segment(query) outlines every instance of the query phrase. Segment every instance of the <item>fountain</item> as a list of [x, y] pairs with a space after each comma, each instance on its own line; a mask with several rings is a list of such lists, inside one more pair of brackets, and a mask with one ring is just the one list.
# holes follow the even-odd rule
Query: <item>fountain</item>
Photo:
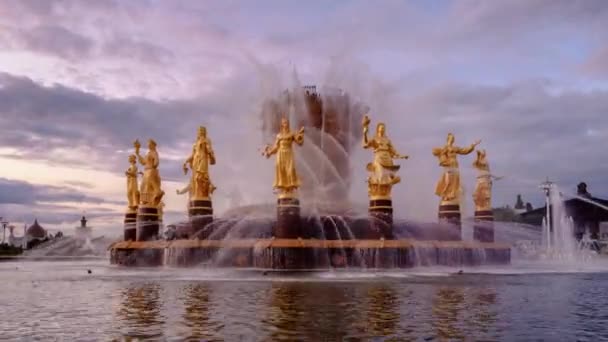
[[[460, 210], [462, 198], [457, 156], [472, 153], [479, 142], [466, 147], [455, 147], [453, 134], [449, 134], [446, 144], [432, 150], [444, 170], [435, 192], [441, 199], [436, 223], [416, 223], [403, 219], [393, 207], [391, 193], [401, 179], [397, 174], [400, 167], [392, 161], [409, 157], [398, 153], [387, 135], [386, 124], [377, 123], [375, 136], [368, 136], [370, 121], [367, 106], [339, 90], [329, 89], [320, 92], [314, 87], [298, 87], [265, 102], [262, 108], [263, 130], [275, 134], [273, 143], [263, 149], [262, 155], [267, 158], [275, 157], [275, 202], [233, 208], [217, 218], [213, 213], [212, 197], [215, 187], [209, 176], [209, 167], [215, 164], [215, 154], [205, 127], [200, 127], [192, 152], [184, 164], [184, 172], [192, 171], [189, 187], [177, 192], [189, 195], [188, 221], [175, 224], [175, 229], [161, 238], [163, 190], [161, 186], [155, 141], [150, 141], [148, 155], [139, 155], [140, 143], [135, 141], [135, 155], [128, 157], [131, 165], [126, 172], [129, 204], [125, 216], [125, 239], [110, 245], [111, 263], [126, 266], [181, 266], [204, 265], [212, 267], [237, 267], [279, 270], [319, 270], [333, 268], [405, 268], [436, 265], [469, 266], [488, 264], [509, 264], [511, 246], [494, 242], [493, 219], [490, 203], [491, 179], [484, 152], [479, 154], [475, 166], [480, 172], [475, 196], [476, 208], [476, 241], [462, 241]], [[350, 152], [361, 141], [364, 148], [373, 151], [373, 159], [367, 166], [368, 206], [347, 200], [351, 182]], [[136, 158], [144, 168], [143, 178], [138, 190]], [[292, 131], [290, 123], [295, 123], [298, 129]]]
[[581, 241], [577, 241], [574, 227], [575, 226], [573, 218], [569, 216], [564, 203], [563, 195], [556, 184], [548, 180], [540, 184], [540, 188], [545, 192], [546, 204], [546, 215], [542, 223], [542, 247], [541, 251], [543, 258], [565, 261], [574, 262], [587, 259], [594, 254], [589, 247], [589, 239], [581, 239]]

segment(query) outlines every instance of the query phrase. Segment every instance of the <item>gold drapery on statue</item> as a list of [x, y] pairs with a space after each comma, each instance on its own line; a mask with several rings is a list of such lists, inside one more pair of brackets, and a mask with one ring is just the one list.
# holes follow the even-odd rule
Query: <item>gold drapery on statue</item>
[[145, 156], [141, 156], [139, 152], [141, 146], [138, 140], [134, 141], [135, 154], [138, 158], [139, 162], [144, 166], [144, 170], [140, 190], [140, 204], [146, 206], [158, 207], [161, 203], [164, 192], [161, 188], [161, 180], [158, 168], [159, 164], [159, 156], [156, 149], [157, 145], [153, 139], [150, 139], [148, 143], [148, 152]]
[[496, 177], [490, 173], [490, 168], [486, 156], [486, 150], [477, 150], [477, 157], [473, 164], [474, 167], [478, 170], [478, 174], [475, 189], [473, 195], [473, 200], [475, 205], [476, 211], [488, 211], [492, 210], [491, 202], [493, 181], [501, 179], [501, 177]]
[[440, 197], [443, 204], [459, 204], [461, 195], [460, 173], [459, 173], [457, 155], [469, 155], [481, 141], [478, 141], [465, 148], [454, 146], [455, 136], [450, 132], [447, 137], [446, 146], [434, 148], [432, 152], [439, 160], [439, 165], [444, 168], [443, 173], [437, 183], [435, 190], [435, 194]]
[[296, 170], [293, 146], [294, 143], [302, 146], [304, 139], [304, 128], [302, 127], [296, 132], [290, 130], [289, 121], [285, 116], [281, 120], [280, 130], [276, 137], [274, 144], [266, 146], [262, 154], [268, 158], [276, 153], [275, 176], [273, 187], [279, 193], [279, 197], [294, 197], [296, 191], [300, 185], [300, 180], [297, 174]]
[[401, 167], [393, 163], [393, 159], [405, 159], [410, 158], [406, 155], [402, 155], [398, 153], [392, 144], [391, 140], [386, 136], [386, 127], [384, 123], [378, 123], [376, 129], [376, 135], [370, 139], [368, 135], [370, 120], [367, 114], [363, 120], [363, 148], [373, 150], [374, 156], [373, 161], [367, 164], [367, 169], [370, 174], [368, 178], [368, 193], [371, 198], [375, 199], [390, 198], [391, 189], [393, 185], [399, 183], [401, 178], [395, 174]]
[[211, 141], [207, 136], [207, 132], [205, 127], [201, 126], [198, 130], [196, 142], [193, 145], [192, 154], [185, 160], [183, 167], [184, 174], [187, 174], [189, 167], [192, 171], [192, 173], [189, 185], [186, 189], [176, 192], [179, 194], [185, 193], [187, 189], [191, 200], [199, 200], [208, 199], [216, 188], [212, 183], [209, 174], [209, 165], [215, 165], [216, 160]]
[[128, 209], [134, 210], [138, 207], [140, 199], [140, 195], [138, 185], [138, 175], [137, 160], [135, 155], [131, 155], [127, 158], [130, 164], [129, 168], [125, 172], [127, 179], [127, 189]]

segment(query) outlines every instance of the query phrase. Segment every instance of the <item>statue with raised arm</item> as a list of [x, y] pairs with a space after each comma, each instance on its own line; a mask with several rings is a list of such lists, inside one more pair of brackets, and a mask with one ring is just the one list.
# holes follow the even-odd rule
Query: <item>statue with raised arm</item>
[[276, 137], [274, 144], [266, 146], [262, 154], [267, 158], [275, 154], [277, 154], [275, 168], [275, 178], [273, 187], [279, 194], [279, 198], [285, 198], [294, 197], [296, 191], [301, 184], [296, 171], [293, 147], [293, 142], [302, 146], [304, 139], [304, 127], [300, 128], [297, 132], [291, 131], [289, 121], [285, 116], [281, 120], [280, 130]]
[[204, 200], [208, 199], [216, 188], [211, 182], [209, 174], [209, 165], [214, 165], [216, 161], [214, 152], [212, 148], [211, 140], [207, 136], [207, 132], [205, 127], [201, 126], [198, 128], [197, 139], [193, 145], [191, 156], [187, 158], [183, 165], [184, 174], [188, 174], [188, 167], [192, 170], [191, 180], [188, 187], [180, 191], [178, 189], [178, 194], [185, 193], [187, 188], [190, 196], [190, 200]]
[[491, 211], [491, 201], [493, 180], [499, 180], [503, 177], [497, 177], [491, 174], [489, 164], [486, 157], [486, 150], [477, 150], [477, 157], [473, 164], [474, 168], [478, 169], [478, 174], [475, 189], [473, 195], [475, 206], [477, 212], [486, 211]]
[[161, 188], [161, 178], [158, 170], [159, 162], [159, 156], [156, 149], [157, 145], [153, 139], [149, 139], [148, 146], [148, 153], [144, 156], [140, 156], [140, 151], [141, 145], [137, 139], [134, 143], [135, 153], [141, 165], [144, 166], [144, 170], [140, 188], [140, 204], [147, 206], [159, 207], [164, 193]]
[[447, 143], [442, 147], [437, 147], [432, 150], [433, 155], [437, 157], [439, 161], [439, 165], [444, 168], [443, 173], [436, 186], [435, 193], [436, 195], [441, 197], [442, 204], [459, 204], [461, 192], [460, 177], [459, 173], [457, 155], [469, 155], [480, 142], [479, 140], [467, 147], [459, 147], [454, 145], [455, 139], [454, 134], [450, 133], [447, 136]]
[[392, 144], [391, 140], [386, 136], [386, 127], [384, 123], [378, 123], [376, 129], [376, 133], [374, 137], [368, 138], [369, 125], [371, 121], [367, 115], [363, 118], [363, 148], [373, 150], [374, 156], [373, 161], [367, 164], [367, 169], [370, 174], [368, 178], [368, 192], [370, 197], [374, 199], [386, 198], [390, 198], [390, 193], [393, 185], [399, 183], [401, 178], [395, 174], [399, 170], [400, 166], [393, 163], [393, 159], [408, 159], [408, 155], [402, 155], [398, 153]]
[[140, 199], [140, 195], [138, 185], [138, 173], [136, 156], [131, 154], [128, 158], [130, 165], [125, 174], [127, 178], [127, 190], [128, 208], [134, 211], [138, 207]]

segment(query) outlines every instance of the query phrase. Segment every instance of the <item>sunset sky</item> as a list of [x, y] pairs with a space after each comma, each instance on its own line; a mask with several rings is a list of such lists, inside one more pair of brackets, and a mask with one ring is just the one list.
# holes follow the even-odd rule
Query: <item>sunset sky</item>
[[[538, 186], [547, 176], [567, 192], [575, 192], [578, 181], [586, 181], [592, 195], [608, 198], [608, 6], [605, 0], [417, 1], [34, 1], [0, 1], [0, 215], [12, 222], [31, 222], [36, 216], [45, 227], [72, 228], [84, 211], [93, 225], [117, 234], [126, 203], [124, 174], [135, 138], [157, 140], [166, 199], [166, 222], [175, 221], [186, 217], [186, 198], [175, 194], [187, 181], [180, 168], [190, 151], [198, 125], [206, 125], [219, 161], [210, 171], [218, 189], [213, 200], [218, 214], [234, 203], [247, 204], [272, 200], [273, 163], [261, 157], [258, 150], [266, 142], [260, 131], [259, 101], [297, 83], [339, 87], [370, 104], [372, 121], [386, 121], [393, 144], [412, 158], [401, 162], [403, 182], [395, 188], [395, 209], [400, 216], [432, 221], [438, 201], [432, 191], [441, 171], [430, 149], [444, 144], [447, 132], [455, 132], [457, 144], [465, 146], [481, 138], [494, 174], [506, 177], [495, 184], [494, 206], [512, 205], [519, 192], [536, 207], [543, 202]], [[371, 153], [357, 150], [352, 165], [355, 175], [351, 199], [366, 202], [365, 163]], [[459, 158], [469, 211], [475, 174], [472, 169], [473, 155]]]

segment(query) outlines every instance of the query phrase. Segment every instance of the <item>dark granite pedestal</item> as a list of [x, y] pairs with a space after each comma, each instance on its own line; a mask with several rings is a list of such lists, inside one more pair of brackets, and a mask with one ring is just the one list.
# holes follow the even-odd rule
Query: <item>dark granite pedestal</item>
[[300, 214], [300, 204], [298, 198], [279, 198], [277, 201], [277, 220], [273, 230], [273, 236], [276, 238], [296, 238], [301, 237]]
[[124, 241], [135, 241], [137, 237], [137, 210], [130, 210], [125, 213], [124, 224]]
[[196, 199], [189, 202], [188, 214], [192, 227], [192, 236], [193, 236], [199, 239], [205, 239], [211, 235], [212, 231], [206, 228], [209, 224], [213, 222], [213, 210], [212, 201], [209, 199]]
[[380, 239], [378, 238], [390, 239], [394, 239], [393, 230], [393, 214], [392, 199], [370, 199], [369, 205], [370, 225], [369, 234], [364, 238], [371, 239]]
[[457, 230], [457, 234], [454, 235], [461, 237], [458, 239], [462, 240], [462, 232], [461, 219], [460, 204], [440, 204], [438, 212], [438, 218], [440, 223], [446, 223], [450, 225], [453, 229]]

